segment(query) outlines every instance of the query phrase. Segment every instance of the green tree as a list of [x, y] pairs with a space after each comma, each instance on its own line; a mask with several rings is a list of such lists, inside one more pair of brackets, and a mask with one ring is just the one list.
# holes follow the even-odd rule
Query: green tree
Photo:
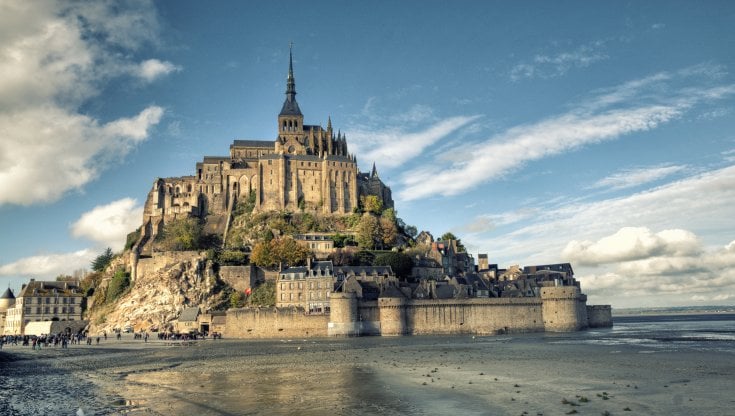
[[308, 248], [298, 243], [290, 236], [286, 236], [281, 238], [272, 240], [267, 242], [263, 241], [257, 243], [253, 249], [251, 256], [251, 261], [258, 266], [266, 268], [274, 268], [282, 262], [289, 266], [294, 266], [305, 263], [307, 258], [312, 255]]
[[375, 255], [370, 251], [364, 250], [360, 250], [353, 256], [352, 260], [351, 265], [356, 266], [372, 266], [375, 259]]
[[95, 271], [100, 272], [104, 271], [111, 262], [114, 256], [112, 250], [108, 247], [105, 251], [94, 259], [91, 264], [91, 268]]
[[446, 232], [441, 236], [440, 240], [442, 241], [455, 240], [456, 242], [458, 252], [466, 252], [466, 248], [465, 247], [462, 243], [460, 239], [450, 232]]
[[256, 287], [253, 291], [249, 299], [250, 304], [254, 306], [262, 306], [266, 307], [275, 306], [276, 298], [276, 291], [275, 282], [271, 281], [268, 281]]
[[130, 282], [129, 275], [122, 269], [118, 269], [115, 273], [108, 286], [106, 296], [106, 302], [113, 302], [118, 299], [121, 295], [125, 293], [129, 286]]
[[383, 246], [391, 247], [395, 244], [398, 235], [398, 231], [394, 220], [392, 220], [389, 218], [381, 217], [379, 222], [380, 230], [380, 240]]
[[260, 267], [268, 268], [272, 268], [278, 263], [275, 257], [275, 253], [273, 253], [271, 245], [269, 241], [261, 241], [256, 243], [252, 250], [251, 257], [251, 261], [255, 264]]
[[238, 291], [234, 291], [230, 294], [229, 301], [230, 308], [240, 308], [244, 306], [245, 296], [241, 293]]
[[247, 264], [247, 254], [242, 251], [238, 250], [222, 250], [217, 257], [220, 262], [226, 264], [236, 265], [240, 265]]
[[412, 225], [405, 225], [403, 228], [405, 232], [408, 236], [415, 239], [418, 233], [417, 227]]
[[164, 225], [164, 229], [160, 241], [161, 247], [165, 250], [177, 251], [192, 250], [199, 248], [200, 240], [202, 236], [202, 225], [195, 218], [181, 218], [169, 222]]
[[370, 250], [374, 249], [376, 241], [379, 241], [380, 237], [380, 228], [378, 220], [375, 216], [369, 213], [364, 213], [357, 228], [357, 233], [355, 238], [360, 248]]
[[404, 279], [410, 276], [414, 265], [412, 258], [404, 253], [394, 252], [387, 253], [382, 253], [376, 256], [373, 265], [390, 266], [397, 277]]
[[383, 201], [378, 196], [372, 195], [368, 195], [364, 197], [363, 203], [364, 211], [369, 212], [376, 214], [381, 214], [383, 206]]

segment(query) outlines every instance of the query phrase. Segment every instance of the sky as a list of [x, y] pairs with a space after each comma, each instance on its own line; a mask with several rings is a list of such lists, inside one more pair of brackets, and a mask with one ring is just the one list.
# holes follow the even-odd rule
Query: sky
[[437, 237], [448, 231], [460, 237], [471, 254], [485, 253], [501, 267], [570, 262], [591, 304], [612, 304], [614, 308], [698, 305], [735, 305], [735, 2], [729, 1], [537, 1], [372, 1], [368, 2], [118, 1], [78, 2], [0, 0], [0, 284], [17, 291], [27, 279], [50, 279], [85, 268], [108, 246], [121, 251], [126, 235], [142, 223], [142, 206], [155, 178], [190, 175], [203, 156], [227, 155], [233, 139], [274, 140], [285, 89], [289, 48], [292, 41], [297, 98], [307, 124], [326, 125], [328, 117], [345, 136], [363, 172], [375, 162], [380, 176], [392, 189], [398, 216]]

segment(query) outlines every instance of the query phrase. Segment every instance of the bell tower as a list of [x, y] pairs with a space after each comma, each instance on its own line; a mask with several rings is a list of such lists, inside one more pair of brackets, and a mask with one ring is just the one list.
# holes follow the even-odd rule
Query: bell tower
[[286, 99], [285, 100], [278, 118], [278, 139], [275, 147], [286, 154], [306, 154], [306, 149], [304, 144], [306, 140], [304, 132], [303, 121], [303, 115], [296, 100], [295, 80], [293, 73], [292, 44], [289, 49], [289, 67], [287, 79]]

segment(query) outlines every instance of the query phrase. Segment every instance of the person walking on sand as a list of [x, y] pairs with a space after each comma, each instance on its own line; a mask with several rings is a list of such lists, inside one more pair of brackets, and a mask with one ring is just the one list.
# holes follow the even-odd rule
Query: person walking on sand
[[148, 339], [149, 336], [147, 332], [146, 331], [144, 338], [144, 342], [147, 343]]
[[100, 339], [99, 335], [96, 339], [96, 344], [99, 345]]

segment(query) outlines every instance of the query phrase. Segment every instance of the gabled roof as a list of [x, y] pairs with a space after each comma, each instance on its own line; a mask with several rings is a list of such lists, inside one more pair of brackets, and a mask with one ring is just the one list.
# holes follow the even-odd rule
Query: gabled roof
[[78, 281], [39, 281], [31, 280], [28, 284], [24, 285], [18, 297], [24, 297], [38, 295], [44, 296], [42, 295], [62, 294], [68, 296], [83, 296], [81, 289], [79, 285]]
[[179, 317], [179, 322], [192, 322], [196, 321], [199, 313], [199, 307], [190, 307], [188, 308], [184, 308], [181, 313]]

